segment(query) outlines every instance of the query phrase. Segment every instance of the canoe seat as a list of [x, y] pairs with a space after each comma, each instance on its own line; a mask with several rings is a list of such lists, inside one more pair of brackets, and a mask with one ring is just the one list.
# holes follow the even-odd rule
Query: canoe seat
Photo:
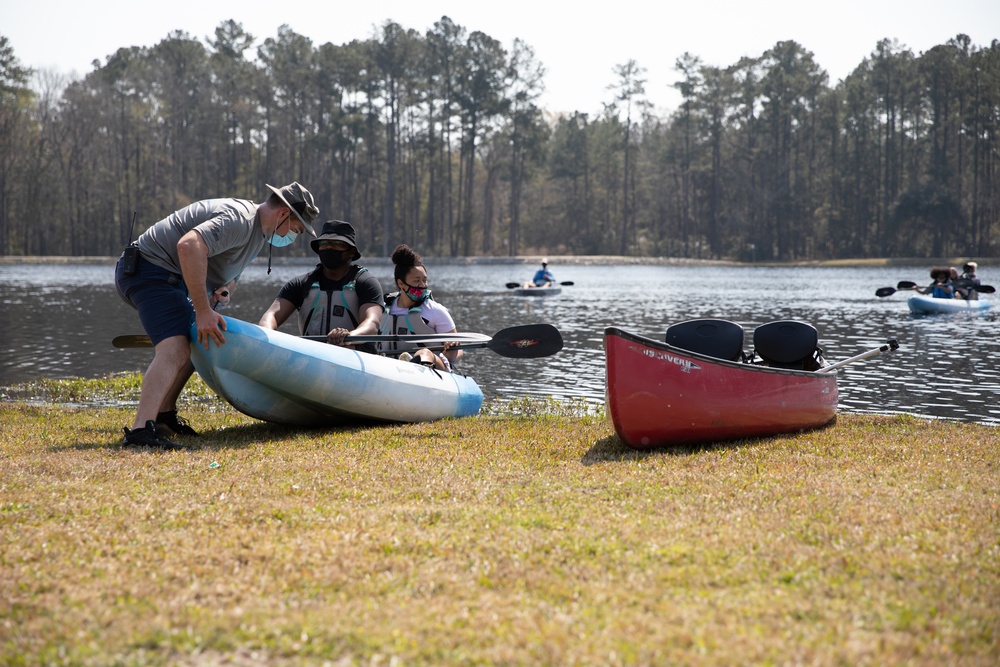
[[796, 321], [775, 321], [763, 325], [755, 329], [753, 336], [754, 352], [766, 365], [779, 368], [814, 371], [822, 366], [822, 351], [818, 346], [818, 332], [812, 325]]
[[674, 324], [667, 328], [665, 339], [666, 343], [681, 349], [711, 357], [733, 361], [738, 361], [743, 357], [744, 330], [739, 324], [729, 321], [717, 319], [697, 319]]

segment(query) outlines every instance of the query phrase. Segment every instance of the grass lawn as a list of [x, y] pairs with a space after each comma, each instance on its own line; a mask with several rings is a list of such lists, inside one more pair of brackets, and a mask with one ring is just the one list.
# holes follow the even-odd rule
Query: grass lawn
[[903, 417], [843, 415], [828, 429], [800, 435], [641, 453], [622, 446], [607, 421], [550, 405], [427, 424], [316, 430], [282, 428], [248, 419], [196, 388], [180, 411], [201, 433], [196, 451], [164, 453], [120, 448], [121, 427], [131, 421], [132, 407], [101, 407], [100, 398], [137, 399], [138, 375], [47, 385], [43, 402], [23, 400], [32, 390], [0, 390], [0, 521], [0, 665], [362, 665], [374, 664], [997, 665], [1000, 657], [1000, 429]]

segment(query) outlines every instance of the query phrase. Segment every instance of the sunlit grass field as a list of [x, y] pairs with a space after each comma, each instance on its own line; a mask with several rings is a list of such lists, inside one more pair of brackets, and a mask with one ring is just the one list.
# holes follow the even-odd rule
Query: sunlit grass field
[[1000, 432], [996, 428], [901, 417], [841, 415], [834, 426], [807, 434], [650, 452], [634, 452], [621, 444], [606, 420], [551, 401], [503, 406], [480, 417], [423, 424], [311, 430], [276, 427], [242, 416], [195, 383], [180, 411], [202, 434], [191, 452], [124, 449], [118, 444], [139, 392], [137, 374], [92, 381], [53, 382], [1, 390], [0, 415], [0, 665], [334, 665], [447, 664], [468, 665], [744, 665], [997, 665], [1000, 654]]

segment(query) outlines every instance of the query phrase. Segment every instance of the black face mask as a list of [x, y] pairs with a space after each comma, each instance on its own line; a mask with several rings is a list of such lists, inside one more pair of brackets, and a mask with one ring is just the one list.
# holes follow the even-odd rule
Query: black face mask
[[340, 251], [329, 249], [318, 251], [320, 261], [325, 268], [332, 270], [340, 268], [351, 261], [350, 257], [353, 253], [348, 250]]

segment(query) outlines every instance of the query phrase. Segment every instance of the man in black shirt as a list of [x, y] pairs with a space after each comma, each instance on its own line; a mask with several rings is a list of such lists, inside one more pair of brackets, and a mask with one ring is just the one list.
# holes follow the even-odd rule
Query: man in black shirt
[[[299, 334], [304, 335], [325, 335], [330, 344], [345, 345], [344, 340], [349, 335], [378, 335], [384, 307], [383, 293], [380, 282], [365, 268], [353, 262], [362, 256], [357, 248], [355, 230], [351, 224], [341, 221], [328, 221], [323, 226], [321, 234], [311, 241], [311, 248], [319, 255], [320, 261], [315, 270], [292, 279], [282, 287], [274, 301], [258, 322], [264, 328], [277, 329], [294, 313], [298, 313]], [[374, 344], [364, 344], [357, 349], [374, 352]]]

